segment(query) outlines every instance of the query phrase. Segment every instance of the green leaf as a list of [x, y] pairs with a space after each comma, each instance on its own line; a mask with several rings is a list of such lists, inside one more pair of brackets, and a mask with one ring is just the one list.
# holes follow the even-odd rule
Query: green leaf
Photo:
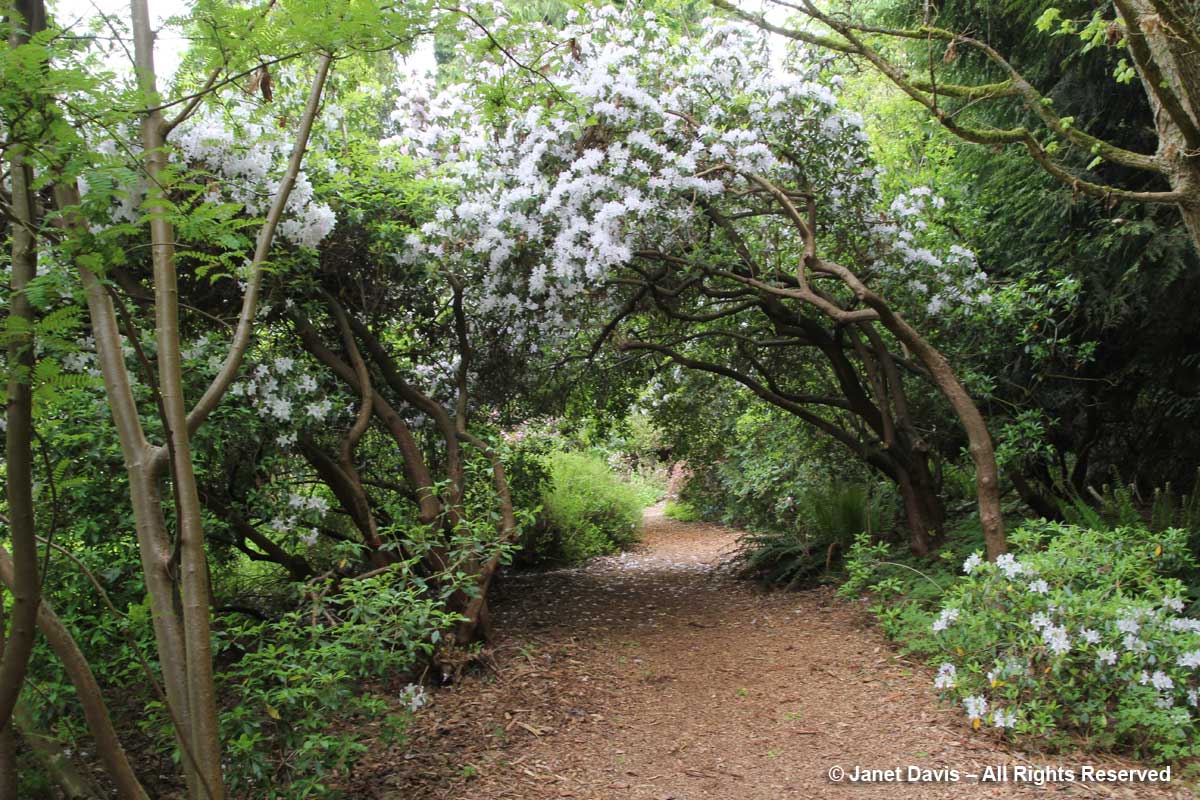
[[1037, 30], [1044, 33], [1050, 30], [1062, 17], [1060, 9], [1053, 7], [1049, 7], [1043, 12], [1034, 23]]

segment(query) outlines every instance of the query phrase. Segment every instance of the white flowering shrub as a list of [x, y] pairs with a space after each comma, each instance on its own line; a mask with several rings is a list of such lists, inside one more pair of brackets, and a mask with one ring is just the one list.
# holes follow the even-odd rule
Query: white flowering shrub
[[[245, 101], [228, 104], [225, 108], [206, 107], [183, 123], [173, 137], [179, 159], [209, 178], [203, 193], [204, 201], [211, 204], [236, 203], [251, 215], [264, 217], [277, 190], [293, 145], [291, 128], [281, 128], [264, 109]], [[279, 236], [290, 243], [315, 248], [332, 230], [335, 224], [334, 211], [328, 204], [314, 200], [314, 187], [306, 170], [301, 170], [285, 205], [285, 215], [278, 227]]]
[[[791, 52], [784, 67], [772, 65], [769, 43], [759, 30], [715, 19], [696, 39], [680, 39], [652, 13], [632, 4], [623, 10], [606, 7], [557, 31], [507, 30], [509, 48], [540, 63], [552, 91], [540, 80], [522, 95], [511, 87], [528, 77], [516, 66], [482, 61], [468, 66], [469, 86], [454, 86], [426, 98], [418, 85], [392, 116], [398, 132], [380, 142], [383, 148], [433, 164], [458, 196], [410, 235], [397, 258], [401, 263], [433, 263], [479, 277], [467, 289], [467, 302], [479, 313], [504, 322], [512, 346], [537, 350], [578, 334], [582, 316], [611, 314], [623, 297], [613, 279], [632, 266], [659, 263], [658, 253], [680, 254], [684, 263], [724, 263], [738, 243], [747, 242], [749, 256], [783, 264], [804, 250], [797, 231], [770, 214], [753, 213], [758, 176], [817, 200], [815, 212], [832, 254], [846, 243], [844, 254], [867, 266], [863, 276], [930, 314], [944, 315], [991, 301], [973, 255], [960, 247], [943, 248], [926, 241], [924, 216], [942, 203], [928, 188], [918, 186], [889, 205], [880, 195], [860, 116], [838, 106], [838, 81], [824, 62], [803, 51]], [[731, 231], [714, 233], [709, 210], [718, 208], [731, 222]], [[547, 36], [570, 45], [546, 50]], [[495, 111], [495, 94], [503, 92], [504, 112]]]
[[1175, 529], [1153, 534], [1140, 527], [1094, 530], [1044, 522], [1029, 523], [1009, 537], [1016, 554], [1006, 554], [991, 564], [974, 554], [962, 564], [963, 576], [945, 594], [940, 612], [930, 627], [936, 661], [941, 662], [934, 684], [947, 700], [959, 705], [976, 729], [986, 726], [1053, 745], [1078, 734], [1091, 747], [1126, 751], [1140, 757], [1170, 761], [1200, 754], [1200, 619], [1183, 616], [1184, 584], [1169, 575], [1191, 564], [1186, 531]]

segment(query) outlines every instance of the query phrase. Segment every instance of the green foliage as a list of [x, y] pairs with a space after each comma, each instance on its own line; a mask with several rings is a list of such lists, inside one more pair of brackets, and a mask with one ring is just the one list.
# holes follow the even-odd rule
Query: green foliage
[[526, 546], [535, 552], [539, 560], [554, 562], [577, 563], [594, 556], [608, 554], [633, 544], [637, 539], [644, 503], [637, 490], [621, 480], [602, 458], [590, 453], [558, 452], [545, 458], [551, 479], [543, 497], [544, 526]]
[[863, 482], [867, 473], [847, 454], [786, 413], [767, 407], [752, 405], [744, 408], [734, 407], [723, 421], [726, 427], [723, 439], [718, 443], [707, 444], [697, 457], [688, 454], [688, 462], [695, 474], [682, 491], [681, 498], [706, 518], [759, 531], [795, 531], [807, 525], [808, 509], [797, 501], [814, 486]]
[[390, 571], [370, 578], [343, 583], [335, 597], [317, 600], [274, 621], [232, 626], [219, 633], [219, 657], [231, 661], [218, 677], [223, 693], [230, 701], [221, 718], [223, 740], [229, 743], [227, 775], [232, 789], [258, 798], [327, 797], [327, 775], [347, 769], [366, 750], [364, 725], [368, 720], [389, 719], [396, 734], [412, 709], [389, 699], [388, 684], [429, 655], [442, 633], [455, 622], [401, 564]]
[[700, 513], [692, 506], [687, 502], [668, 501], [664, 508], [664, 515], [669, 518], [684, 522], [695, 522], [702, 519]]
[[665, 469], [651, 469], [643, 468], [624, 475], [624, 480], [636, 494], [643, 507], [653, 505], [662, 499], [666, 492], [666, 480]]
[[794, 498], [785, 498], [796, 520], [796, 526], [790, 530], [752, 533], [741, 538], [734, 560], [743, 574], [768, 585], [791, 588], [817, 578], [839, 563], [856, 536], [863, 533], [874, 537], [892, 528], [896, 498], [890, 487], [836, 484], [805, 488]]
[[[1187, 532], [1186, 544], [1193, 557], [1200, 556], [1200, 476], [1187, 494], [1180, 494], [1169, 484], [1155, 489], [1148, 499], [1140, 494], [1136, 485], [1122, 482], [1114, 469], [1114, 482], [1104, 484], [1098, 489], [1088, 487], [1087, 496], [1071, 491], [1065, 492], [1066, 498], [1059, 503], [1064, 520], [1073, 525], [1100, 530], [1111, 530], [1123, 527], [1143, 527], [1152, 534], [1159, 534], [1176, 528]], [[1191, 567], [1175, 576], [1183, 580], [1191, 597], [1200, 599], [1200, 568]]]
[[[942, 588], [923, 603], [903, 594], [911, 580], [893, 578], [889, 549], [860, 536], [851, 555], [845, 594], [871, 590], [888, 633], [941, 665], [935, 684], [948, 700], [962, 705], [975, 728], [988, 726], [1029, 744], [1051, 749], [1082, 744], [1089, 749], [1116, 750], [1166, 763], [1200, 754], [1195, 718], [1200, 660], [1200, 621], [1184, 617], [1183, 584], [1174, 576], [1195, 566], [1184, 530], [1174, 529], [1154, 533], [1139, 525], [1096, 530], [1039, 521], [1011, 533], [1010, 543], [1019, 557], [1007, 554], [992, 565], [973, 553], [962, 565], [964, 574], [951, 581], [943, 572]], [[930, 600], [940, 594], [937, 617], [929, 612]], [[958, 563], [951, 555], [943, 564]]]

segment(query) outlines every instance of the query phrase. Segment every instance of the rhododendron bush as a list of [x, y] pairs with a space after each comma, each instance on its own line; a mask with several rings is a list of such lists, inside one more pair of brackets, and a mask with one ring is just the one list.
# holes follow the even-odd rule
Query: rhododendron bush
[[[381, 146], [422, 160], [456, 192], [395, 254], [400, 263], [427, 264], [474, 277], [464, 284], [464, 299], [476, 315], [501, 322], [512, 347], [531, 353], [542, 347], [595, 354], [603, 342], [730, 378], [831, 436], [896, 482], [904, 497], [914, 550], [925, 551], [940, 537], [943, 515], [906, 396], [914, 380], [897, 369], [901, 349], [914, 354], [905, 372], [918, 374], [941, 391], [963, 424], [977, 469], [981, 508], [991, 556], [1004, 551], [992, 444], [978, 411], [946, 360], [915, 325], [936, 325], [987, 306], [992, 296], [973, 256], [927, 219], [942, 201], [924, 186], [890, 199], [881, 196], [858, 114], [840, 109], [832, 65], [803, 49], [779, 55], [757, 29], [726, 23], [708, 24], [697, 38], [681, 38], [652, 13], [634, 7], [576, 19], [561, 32], [503, 26], [503, 53], [474, 66], [468, 83], [406, 99], [392, 116], [399, 128]], [[562, 46], [544, 48], [548, 36]]]
[[[1200, 620], [1184, 614], [1186, 587], [1177, 577], [1195, 564], [1184, 529], [1170, 529], [1152, 534], [1140, 526], [1093, 530], [1044, 522], [1030, 522], [1009, 537], [1018, 554], [1007, 554], [989, 564], [977, 552], [961, 563], [960, 578], [941, 598], [941, 607], [926, 633], [907, 634], [939, 666], [933, 687], [962, 710], [971, 725], [1048, 746], [1069, 746], [1081, 735], [1091, 748], [1121, 750], [1165, 763], [1197, 755], [1196, 716], [1200, 683]], [[887, 570], [887, 548], [861, 538], [852, 557], [855, 579], [844, 587], [847, 593], [870, 588], [880, 602], [891, 602], [898, 586]]]

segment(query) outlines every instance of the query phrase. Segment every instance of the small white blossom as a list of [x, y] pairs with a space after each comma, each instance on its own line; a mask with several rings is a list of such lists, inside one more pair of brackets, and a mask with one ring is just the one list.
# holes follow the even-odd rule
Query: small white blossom
[[970, 574], [983, 563], [982, 556], [978, 553], [974, 553], [963, 562], [963, 570], [965, 574]]
[[411, 712], [415, 712], [429, 703], [429, 697], [423, 686], [416, 684], [408, 684], [400, 694], [400, 700]]
[[1048, 594], [1049, 590], [1049, 584], [1043, 579], [1037, 579], [1029, 584], [1029, 591], [1039, 594]]
[[1056, 655], [1061, 655], [1066, 653], [1070, 648], [1070, 641], [1065, 627], [1051, 625], [1042, 630], [1043, 640], [1050, 651]]
[[937, 632], [945, 630], [951, 622], [955, 621], [959, 617], [960, 610], [953, 608], [943, 610], [938, 618], [932, 625], [932, 631]]
[[1104, 648], [1097, 651], [1097, 662], [1103, 664], [1112, 665], [1116, 664], [1117, 656], [1116, 652], [1110, 649]]
[[935, 689], [946, 689], [953, 688], [956, 684], [956, 667], [950, 663], [943, 663], [940, 667], [934, 682]]
[[1146, 652], [1149, 648], [1148, 644], [1133, 634], [1126, 634], [1123, 638], [1122, 643], [1123, 647], [1130, 652]]
[[323, 420], [329, 413], [332, 407], [331, 401], [327, 400], [323, 400], [318, 402], [310, 403], [305, 408], [307, 414], [318, 421]]
[[1092, 629], [1085, 628], [1080, 631], [1081, 636], [1087, 644], [1097, 644], [1101, 641], [1101, 636], [1099, 632]]
[[1178, 665], [1185, 668], [1195, 668], [1200, 667], [1200, 650], [1195, 650], [1180, 655], [1177, 660]]
[[1028, 570], [1011, 554], [1006, 553], [998, 557], [995, 563], [998, 568], [1010, 579], [1014, 578]]
[[288, 400], [276, 397], [271, 399], [268, 403], [270, 413], [276, 418], [280, 420], [286, 420], [291, 417], [292, 409], [292, 403]]
[[1015, 727], [1016, 721], [1016, 715], [1015, 711], [1011, 710], [996, 709], [993, 713], [993, 723], [995, 728], [1011, 728]]
[[968, 716], [971, 720], [982, 719], [987, 712], [988, 708], [988, 703], [985, 697], [977, 695], [972, 695], [965, 698], [963, 702]]

